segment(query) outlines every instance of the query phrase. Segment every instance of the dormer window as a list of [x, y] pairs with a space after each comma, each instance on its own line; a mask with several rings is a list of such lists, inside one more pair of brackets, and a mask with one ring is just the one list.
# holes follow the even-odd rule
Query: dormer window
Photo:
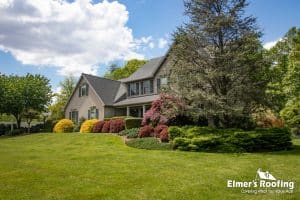
[[139, 82], [134, 82], [136, 83], [130, 83], [129, 86], [129, 96], [134, 96], [139, 95]]
[[141, 84], [141, 94], [149, 94], [153, 93], [153, 80], [145, 80], [147, 81], [142, 81]]
[[88, 96], [88, 85], [89, 84], [86, 83], [82, 84], [79, 88], [79, 97], [86, 96]]

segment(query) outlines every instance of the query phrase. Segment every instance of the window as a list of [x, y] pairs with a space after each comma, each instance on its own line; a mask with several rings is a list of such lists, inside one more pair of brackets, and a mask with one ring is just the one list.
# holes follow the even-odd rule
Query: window
[[149, 94], [153, 93], [153, 80], [145, 80], [147, 81], [142, 81], [141, 84], [141, 94]]
[[167, 78], [165, 77], [160, 77], [162, 78], [158, 78], [157, 81], [157, 86], [158, 92], [161, 88], [161, 87], [168, 84]]
[[99, 119], [99, 110], [94, 106], [92, 107], [88, 110], [88, 119]]
[[78, 122], [78, 111], [74, 110], [70, 112], [69, 113], [69, 119], [72, 120], [76, 125]]
[[79, 87], [79, 97], [84, 96], [88, 96], [88, 84], [85, 83], [83, 84]]
[[132, 96], [139, 95], [139, 82], [135, 82], [137, 83], [130, 83], [129, 86], [129, 96]]

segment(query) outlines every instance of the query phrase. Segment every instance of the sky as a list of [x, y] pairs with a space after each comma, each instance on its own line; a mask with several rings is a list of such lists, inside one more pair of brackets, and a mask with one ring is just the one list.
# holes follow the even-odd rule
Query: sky
[[[53, 91], [59, 90], [59, 82], [67, 75], [79, 76], [82, 72], [101, 76], [105, 74], [109, 65], [115, 63], [121, 65], [127, 60], [135, 58], [142, 59], [149, 59], [164, 55], [172, 41], [172, 33], [185, 21], [183, 0], [121, 0], [115, 1], [107, 0], [10, 0], [0, 0], [0, 72], [6, 74], [14, 74], [23, 75], [27, 73], [40, 74], [44, 75], [50, 79]], [[246, 15], [252, 15], [256, 17], [259, 26], [263, 33], [262, 41], [266, 49], [270, 48], [293, 26], [300, 27], [300, 0], [249, 0], [250, 5], [246, 8]]]

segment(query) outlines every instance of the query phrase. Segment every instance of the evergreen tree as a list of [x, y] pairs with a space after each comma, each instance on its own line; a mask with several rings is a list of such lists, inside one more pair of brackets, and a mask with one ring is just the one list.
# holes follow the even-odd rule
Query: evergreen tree
[[[185, 0], [186, 15], [190, 18], [189, 22], [178, 28], [174, 35], [174, 44], [171, 51], [171, 59], [173, 62], [170, 78], [170, 89], [178, 95], [182, 97], [189, 108], [190, 113], [197, 116], [205, 116], [208, 120], [210, 126], [218, 125], [222, 127], [229, 127], [238, 126], [235, 122], [249, 117], [253, 109], [260, 104], [264, 104], [265, 91], [268, 80], [267, 72], [268, 64], [264, 59], [264, 50], [259, 40], [261, 35], [256, 24], [256, 19], [251, 16], [245, 16], [244, 10], [247, 5], [246, 0]], [[215, 124], [217, 118], [219, 123]]]

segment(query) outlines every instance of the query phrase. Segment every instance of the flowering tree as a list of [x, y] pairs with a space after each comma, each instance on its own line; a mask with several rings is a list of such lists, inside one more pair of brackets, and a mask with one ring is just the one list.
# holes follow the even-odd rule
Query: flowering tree
[[173, 118], [177, 116], [178, 115], [182, 114], [185, 109], [184, 103], [178, 98], [174, 96], [165, 94], [162, 93], [158, 99], [152, 102], [151, 109], [144, 114], [142, 125], [150, 125], [153, 127], [155, 127], [160, 124], [165, 124], [169, 121], [168, 120]]

